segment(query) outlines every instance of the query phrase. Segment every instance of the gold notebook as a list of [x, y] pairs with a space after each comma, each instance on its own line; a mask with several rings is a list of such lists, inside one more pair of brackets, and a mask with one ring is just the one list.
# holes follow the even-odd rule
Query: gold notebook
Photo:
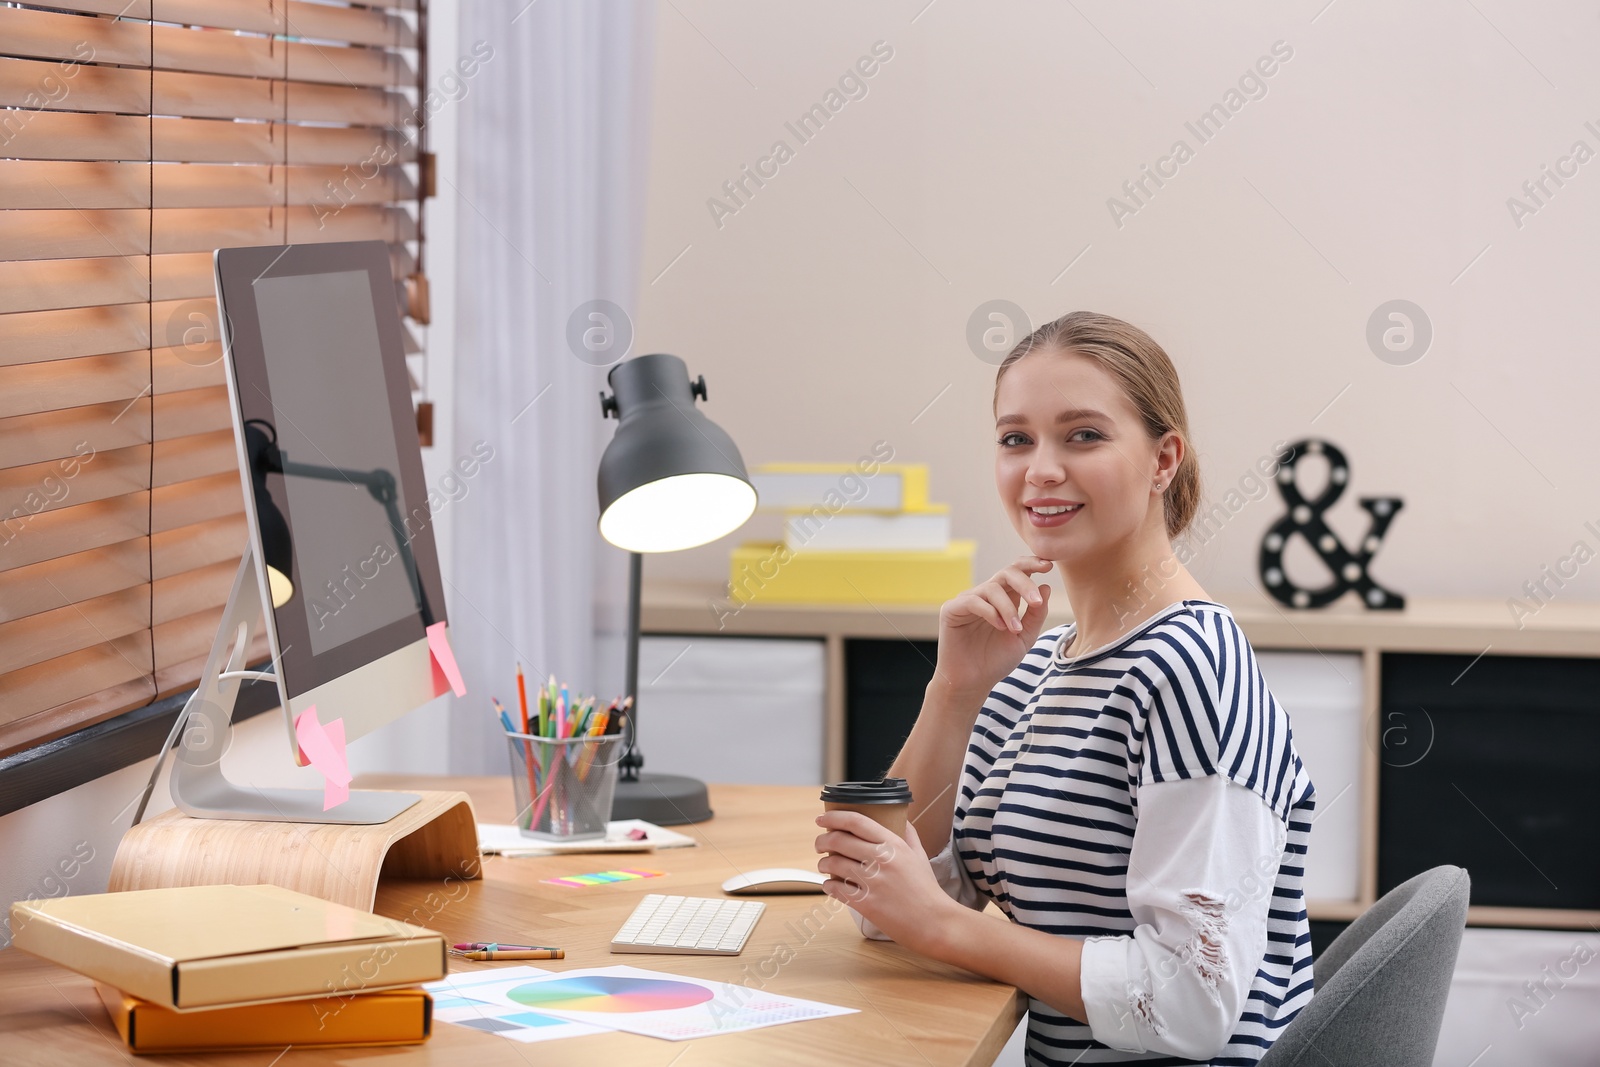
[[16, 902], [11, 911], [13, 946], [104, 982], [142, 1000], [179, 1011], [252, 1003], [346, 995], [437, 980], [447, 972], [447, 948], [442, 934], [272, 885], [177, 887]]

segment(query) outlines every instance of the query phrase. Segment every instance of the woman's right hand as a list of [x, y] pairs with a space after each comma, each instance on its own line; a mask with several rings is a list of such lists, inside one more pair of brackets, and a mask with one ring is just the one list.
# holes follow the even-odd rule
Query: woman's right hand
[[1052, 587], [1035, 585], [1031, 575], [1051, 570], [1053, 562], [1034, 555], [1024, 555], [987, 580], [945, 602], [941, 608], [935, 680], [943, 683], [953, 694], [985, 699], [994, 686], [1015, 668], [1043, 630]]

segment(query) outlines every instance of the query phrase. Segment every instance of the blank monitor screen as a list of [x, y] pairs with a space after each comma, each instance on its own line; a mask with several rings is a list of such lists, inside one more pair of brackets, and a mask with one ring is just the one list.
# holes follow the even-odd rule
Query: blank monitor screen
[[386, 244], [374, 241], [220, 250], [217, 254], [218, 288], [225, 319], [241, 463], [255, 523], [252, 543], [267, 563], [287, 570], [293, 594], [272, 610], [273, 645], [286, 695], [332, 698], [320, 687], [425, 639], [425, 626], [445, 620], [442, 589], [401, 336], [397, 294]]
[[[368, 276], [363, 270], [260, 278], [253, 283], [270, 392], [279, 417], [276, 423], [279, 454], [290, 462], [283, 482], [302, 585], [293, 601], [304, 617], [313, 654], [320, 654], [420, 611], [388, 511], [362, 479], [375, 471], [398, 472], [399, 460], [390, 422], [376, 320], [369, 296]], [[397, 514], [410, 514], [404, 492], [395, 479]], [[320, 474], [292, 472], [311, 467], [325, 468]]]

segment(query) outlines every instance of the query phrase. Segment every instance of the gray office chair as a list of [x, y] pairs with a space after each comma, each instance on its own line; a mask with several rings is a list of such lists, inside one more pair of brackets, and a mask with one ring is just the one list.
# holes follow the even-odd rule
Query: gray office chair
[[1261, 1067], [1431, 1067], [1466, 917], [1471, 882], [1465, 869], [1446, 865], [1423, 872], [1391, 890], [1342, 932], [1314, 962], [1315, 994], [1259, 1061]]

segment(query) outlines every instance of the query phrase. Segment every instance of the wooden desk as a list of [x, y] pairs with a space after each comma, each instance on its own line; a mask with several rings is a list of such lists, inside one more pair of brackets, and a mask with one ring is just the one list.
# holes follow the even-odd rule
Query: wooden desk
[[[1016, 991], [908, 952], [895, 944], [863, 940], [844, 906], [823, 895], [773, 896], [742, 954], [735, 957], [611, 955], [608, 942], [645, 892], [721, 897], [719, 883], [739, 868], [814, 867], [815, 787], [711, 786], [714, 820], [683, 829], [701, 840], [698, 847], [650, 853], [527, 858], [486, 857], [482, 882], [390, 882], [379, 887], [375, 912], [428, 926], [454, 941], [517, 939], [565, 947], [566, 959], [535, 964], [559, 971], [621, 964], [718, 980], [749, 981], [771, 991], [859, 1009], [860, 1013], [684, 1042], [613, 1033], [527, 1046], [437, 1021], [428, 1043], [404, 1049], [294, 1049], [278, 1067], [359, 1063], [487, 1067], [540, 1065], [798, 1065], [855, 1063], [929, 1065], [991, 1064], [1027, 1005]], [[80, 1064], [215, 1065], [263, 1067], [279, 1062], [261, 1052], [135, 1058], [126, 1053], [88, 979], [10, 948], [0, 953], [0, 1060], [10, 1067], [76, 1067]], [[511, 820], [510, 782], [503, 778], [368, 777], [356, 783], [369, 788], [461, 789], [472, 797], [480, 819], [497, 823]], [[542, 884], [540, 879], [616, 866], [637, 866], [669, 872], [663, 877], [580, 889]], [[501, 965], [451, 961], [454, 970], [490, 969]]]

